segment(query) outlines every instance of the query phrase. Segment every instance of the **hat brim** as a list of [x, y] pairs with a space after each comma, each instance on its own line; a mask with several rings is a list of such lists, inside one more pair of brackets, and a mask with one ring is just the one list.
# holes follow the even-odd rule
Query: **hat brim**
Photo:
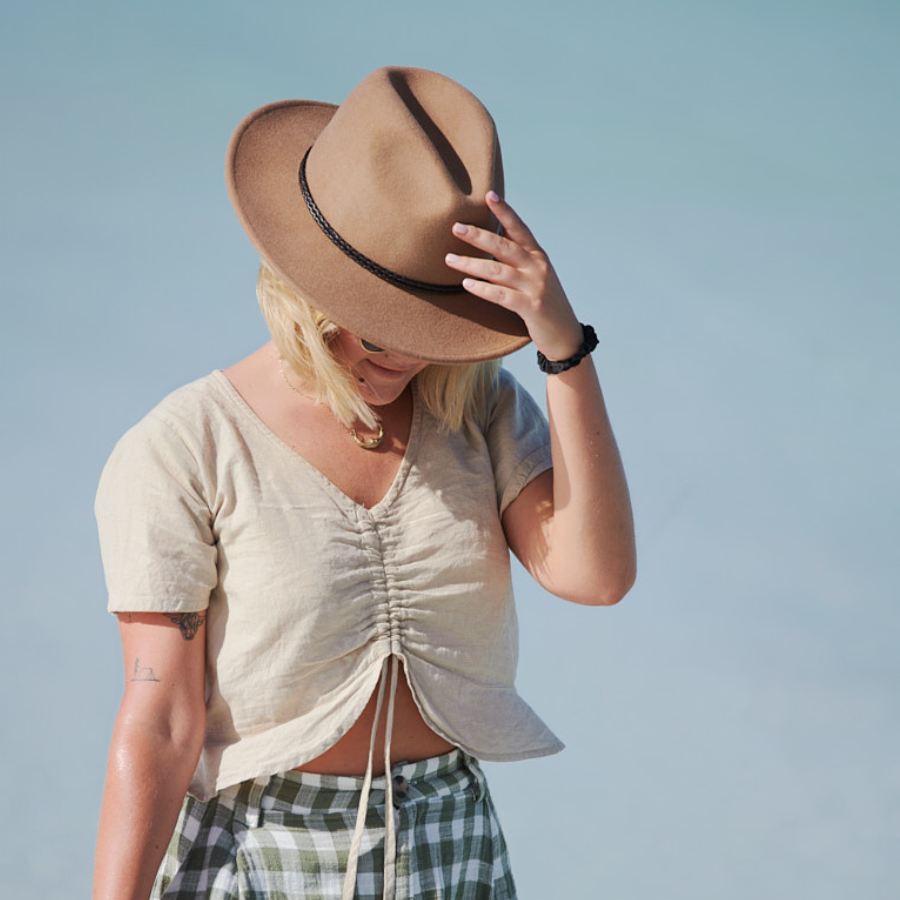
[[478, 362], [505, 356], [529, 343], [527, 330], [520, 316], [464, 291], [452, 294], [439, 294], [397, 287], [364, 269], [333, 244], [310, 215], [299, 187], [299, 162], [337, 110], [337, 106], [314, 101], [291, 100], [269, 105], [254, 111], [238, 126], [228, 147], [225, 173], [229, 196], [244, 230], [265, 261], [305, 300], [348, 331], [402, 355], [431, 362], [448, 363]]

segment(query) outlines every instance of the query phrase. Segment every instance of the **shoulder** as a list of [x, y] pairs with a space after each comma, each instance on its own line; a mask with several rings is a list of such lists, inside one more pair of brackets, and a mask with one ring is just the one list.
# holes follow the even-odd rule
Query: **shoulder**
[[228, 418], [230, 414], [224, 376], [219, 370], [178, 388], [167, 395], [124, 433], [117, 443], [113, 455], [127, 448], [150, 444], [180, 443], [188, 447], [202, 444], [215, 422]]
[[211, 376], [175, 390], [154, 407], [119, 439], [104, 467], [97, 490], [94, 507], [110, 599], [108, 608], [115, 611], [195, 611], [205, 608], [217, 575], [214, 527], [216, 490], [215, 441], [209, 426], [222, 402], [217, 400]]
[[502, 397], [520, 392], [524, 392], [524, 388], [510, 371], [506, 368], [501, 366], [487, 393], [489, 400], [495, 402]]
[[496, 379], [486, 397], [484, 425], [489, 429], [500, 423], [515, 424], [515, 427], [540, 427], [546, 421], [543, 412], [533, 397], [511, 372], [504, 368], [500, 368]]
[[227, 380], [223, 373], [217, 370], [175, 390], [162, 399], [135, 427], [150, 429], [166, 427], [175, 433], [189, 436], [200, 431], [205, 423], [229, 416], [230, 407], [227, 389]]
[[498, 507], [501, 514], [518, 494], [531, 480], [551, 466], [550, 437], [546, 418], [535, 400], [508, 370], [501, 368], [493, 385], [486, 395], [479, 423], [491, 462], [497, 494]]
[[497, 376], [494, 380], [488, 393], [489, 400], [494, 404], [506, 397], [513, 396], [524, 390], [521, 385], [512, 373], [507, 369], [501, 366], [497, 372]]
[[221, 372], [213, 372], [170, 393], [124, 433], [116, 443], [103, 469], [98, 494], [98, 501], [112, 492], [120, 494], [126, 486], [134, 492], [139, 484], [156, 483], [209, 481], [214, 463], [216, 437], [222, 430], [222, 423], [233, 415]]

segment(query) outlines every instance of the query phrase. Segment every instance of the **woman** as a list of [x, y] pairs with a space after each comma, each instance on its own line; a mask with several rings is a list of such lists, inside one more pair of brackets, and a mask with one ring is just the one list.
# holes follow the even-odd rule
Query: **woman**
[[[509, 569], [510, 548], [540, 584], [563, 599], [586, 604], [615, 604], [635, 578], [633, 534], [627, 488], [590, 354], [596, 344], [592, 329], [580, 325], [543, 251], [501, 196], [502, 168], [494, 124], [477, 99], [448, 78], [424, 70], [381, 69], [366, 78], [340, 107], [298, 100], [262, 108], [241, 123], [229, 147], [226, 176], [236, 214], [263, 257], [257, 293], [273, 339], [249, 357], [173, 393], [120, 441], [104, 472], [96, 504], [111, 608], [119, 617], [127, 684], [113, 736], [98, 842], [94, 898], [199, 897], [515, 897], [505, 847], [477, 759], [519, 759], [556, 752], [562, 745], [514, 690], [516, 638]], [[533, 402], [495, 360], [533, 340], [547, 376], [549, 428]]]

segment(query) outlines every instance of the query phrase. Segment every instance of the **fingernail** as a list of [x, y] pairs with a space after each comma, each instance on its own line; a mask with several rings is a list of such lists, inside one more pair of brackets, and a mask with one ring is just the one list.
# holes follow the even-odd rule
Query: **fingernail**
[[475, 279], [469, 278], [463, 278], [462, 284], [465, 288], [469, 288], [473, 287], [477, 283]]
[[461, 235], [467, 234], [468, 228], [466, 225], [458, 222], [454, 224], [452, 229], [454, 233]]
[[491, 201], [496, 202], [500, 200], [499, 194], [492, 190], [488, 192], [488, 197]]
[[453, 253], [447, 253], [445, 257], [446, 262], [451, 263], [455, 263], [459, 262], [460, 258], [459, 256]]

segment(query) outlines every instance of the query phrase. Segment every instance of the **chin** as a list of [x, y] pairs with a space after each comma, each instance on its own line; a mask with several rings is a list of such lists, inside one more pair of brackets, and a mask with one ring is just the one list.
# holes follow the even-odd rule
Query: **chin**
[[379, 386], [377, 388], [368, 382], [364, 382], [359, 385], [361, 395], [365, 402], [374, 407], [389, 405], [400, 398], [408, 385], [408, 382], [400, 387], [394, 386]]
[[402, 371], [381, 368], [370, 360], [368, 366], [362, 367], [355, 372], [361, 396], [369, 404], [373, 406], [386, 406], [398, 400], [418, 373], [424, 366]]

